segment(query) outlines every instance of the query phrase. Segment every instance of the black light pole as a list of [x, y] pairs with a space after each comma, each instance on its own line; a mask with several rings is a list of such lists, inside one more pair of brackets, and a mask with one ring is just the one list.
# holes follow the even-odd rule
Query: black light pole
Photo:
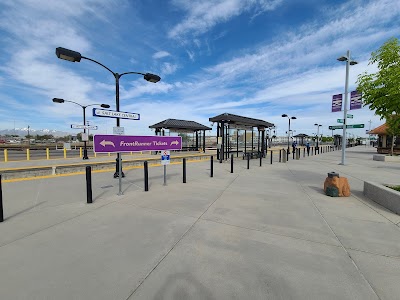
[[289, 121], [288, 135], [287, 148], [288, 154], [290, 154], [290, 146], [289, 142], [290, 132], [290, 123], [291, 125], [290, 120], [293, 119], [297, 119], [297, 118], [293, 116], [294, 117], [290, 117], [286, 114], [282, 114], [282, 117], [287, 117]]
[[318, 153], [319, 153], [319, 127], [323, 126], [320, 124], [315, 123], [314, 126], [317, 126], [317, 141], [316, 145]]
[[[149, 73], [131, 72], [126, 72], [121, 74], [113, 72], [112, 70], [101, 63], [97, 61], [87, 57], [82, 56], [79, 52], [60, 47], [56, 48], [56, 54], [58, 58], [66, 60], [73, 62], [79, 62], [83, 59], [89, 60], [101, 66], [107, 70], [112, 73], [115, 79], [116, 87], [116, 111], [120, 112], [119, 93], [119, 79], [124, 75], [130, 74], [134, 74], [143, 75], [144, 79], [150, 82], [155, 83], [161, 80], [160, 76], [153, 74]], [[119, 172], [123, 178], [121, 157], [120, 153], [117, 153], [117, 162], [119, 171], [114, 173], [114, 178], [119, 177]], [[117, 117], [116, 122], [117, 127], [120, 127], [120, 119]], [[120, 194], [122, 194], [121, 187], [120, 189]]]
[[[111, 106], [107, 104], [98, 104], [82, 105], [76, 102], [63, 99], [59, 98], [53, 98], [52, 102], [59, 103], [69, 102], [75, 104], [79, 106], [83, 109], [83, 119], [84, 133], [86, 133], [86, 108], [90, 106], [98, 105], [102, 107], [103, 108], [108, 108]], [[87, 153], [87, 142], [85, 139], [84, 143], [84, 147], [83, 160], [85, 160], [89, 159]]]

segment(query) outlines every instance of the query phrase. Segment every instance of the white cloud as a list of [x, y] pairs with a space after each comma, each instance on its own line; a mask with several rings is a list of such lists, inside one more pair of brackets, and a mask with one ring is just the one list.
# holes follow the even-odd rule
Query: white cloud
[[195, 35], [201, 34], [209, 30], [216, 25], [227, 21], [245, 12], [251, 12], [255, 14], [259, 14], [266, 11], [273, 10], [283, 1], [279, 0], [211, 0], [197, 1], [175, 0], [173, 2], [177, 8], [184, 10], [187, 15], [183, 21], [172, 28], [167, 35], [172, 38], [177, 38], [188, 33]]
[[170, 56], [170, 53], [169, 53], [165, 51], [159, 51], [157, 52], [153, 55], [154, 60], [155, 59], [158, 59]]
[[162, 75], [166, 75], [175, 73], [178, 68], [178, 65], [166, 62], [165, 64], [164, 62], [161, 68], [161, 73]]

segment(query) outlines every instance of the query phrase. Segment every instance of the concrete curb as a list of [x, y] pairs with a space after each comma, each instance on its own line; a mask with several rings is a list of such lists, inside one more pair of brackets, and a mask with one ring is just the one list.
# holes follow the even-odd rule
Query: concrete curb
[[370, 199], [395, 213], [400, 215], [400, 192], [396, 191], [381, 184], [376, 183], [372, 182], [364, 182], [364, 195]]
[[378, 161], [395, 162], [400, 162], [400, 156], [393, 156], [381, 154], [374, 154], [373, 156], [373, 160]]

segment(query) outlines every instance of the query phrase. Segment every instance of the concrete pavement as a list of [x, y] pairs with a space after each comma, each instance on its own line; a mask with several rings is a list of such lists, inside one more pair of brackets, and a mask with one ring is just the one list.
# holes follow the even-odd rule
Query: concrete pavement
[[[362, 193], [364, 179], [386, 183], [398, 183], [400, 164], [372, 161], [372, 155], [376, 149], [361, 147], [347, 149], [347, 166], [340, 166], [340, 150], [281, 163], [269, 164], [268, 157], [260, 168], [257, 160], [252, 160], [249, 171], [244, 160], [235, 160], [234, 173], [230, 173], [230, 163], [214, 163], [214, 178], [209, 177], [210, 161], [187, 164], [187, 184], [182, 184], [182, 165], [168, 165], [167, 187], [162, 185], [162, 167], [150, 168], [150, 192], [143, 192], [143, 169], [130, 169], [123, 180], [124, 196], [117, 196], [118, 185], [111, 172], [93, 174], [94, 204], [85, 204], [84, 176], [61, 177], [3, 184], [5, 222], [0, 224], [0, 289], [2, 299], [397, 299], [400, 292], [400, 217], [364, 197]], [[322, 189], [326, 173], [335, 171], [348, 178], [352, 189], [352, 196], [347, 198], [333, 198], [325, 196]]]

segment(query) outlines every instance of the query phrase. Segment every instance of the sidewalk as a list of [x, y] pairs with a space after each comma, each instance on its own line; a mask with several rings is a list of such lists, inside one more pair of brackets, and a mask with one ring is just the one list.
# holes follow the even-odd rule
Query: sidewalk
[[[0, 288], [3, 299], [349, 299], [397, 299], [400, 292], [400, 217], [362, 196], [363, 180], [391, 183], [399, 182], [400, 164], [372, 161], [372, 155], [376, 149], [361, 147], [347, 149], [347, 166], [339, 166], [341, 151], [336, 151], [280, 163], [268, 164], [268, 157], [260, 168], [257, 160], [251, 160], [250, 170], [246, 168], [246, 161], [235, 160], [234, 173], [230, 173], [230, 163], [214, 163], [214, 177], [210, 179], [210, 161], [188, 164], [187, 184], [182, 183], [181, 165], [168, 165], [167, 187], [162, 185], [162, 168], [150, 168], [150, 192], [143, 192], [143, 169], [129, 170], [123, 181], [124, 196], [116, 196], [117, 184], [109, 173], [95, 174], [93, 178], [94, 204], [85, 205], [84, 175], [33, 181], [7, 183], [3, 185], [5, 211], [11, 211], [4, 223], [0, 223]], [[353, 196], [346, 198], [333, 198], [325, 196], [322, 189], [325, 177], [332, 170], [349, 179]]]

